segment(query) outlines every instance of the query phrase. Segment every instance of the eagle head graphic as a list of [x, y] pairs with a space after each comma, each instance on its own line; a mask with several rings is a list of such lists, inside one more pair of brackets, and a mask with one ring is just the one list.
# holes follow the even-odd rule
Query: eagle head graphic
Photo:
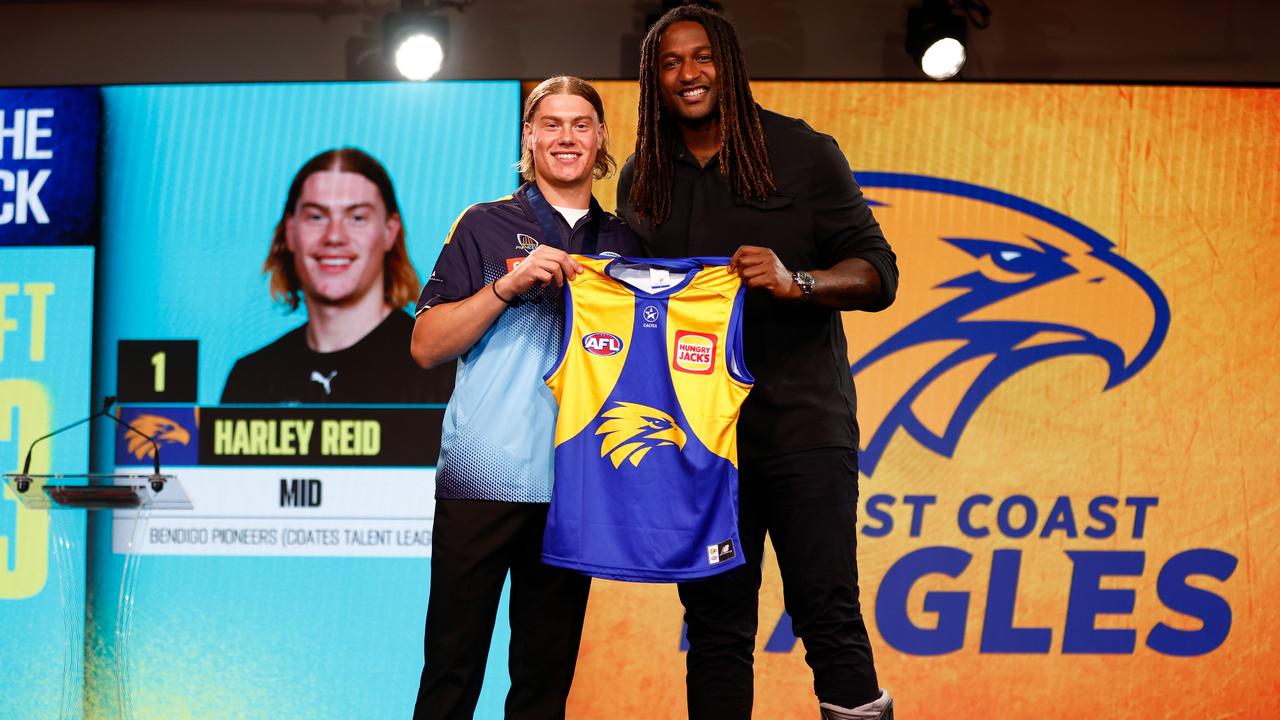
[[616, 469], [625, 461], [629, 459], [633, 466], [638, 466], [640, 462], [652, 448], [667, 445], [683, 450], [687, 437], [671, 415], [651, 407], [630, 402], [614, 401], [613, 405], [598, 416], [605, 419], [598, 427], [594, 434], [603, 436], [601, 447], [601, 457], [608, 456]]
[[951, 457], [966, 426], [982, 402], [1007, 379], [1029, 365], [1064, 356], [1089, 356], [1105, 365], [1104, 391], [1130, 379], [1151, 361], [1167, 334], [1170, 316], [1168, 302], [1154, 280], [1116, 251], [1116, 244], [1074, 219], [1022, 198], [988, 188], [931, 177], [884, 173], [857, 173], [857, 178], [897, 255], [903, 281], [895, 305], [880, 314], [846, 314], [851, 369], [857, 388], [861, 470], [870, 475], [899, 430], [942, 457]]
[[155, 450], [149, 439], [154, 439], [157, 445], [164, 445], [178, 443], [186, 446], [190, 441], [190, 433], [176, 422], [168, 418], [152, 414], [142, 414], [132, 420], [131, 424], [144, 435], [126, 429], [128, 451], [139, 460], [154, 456]]

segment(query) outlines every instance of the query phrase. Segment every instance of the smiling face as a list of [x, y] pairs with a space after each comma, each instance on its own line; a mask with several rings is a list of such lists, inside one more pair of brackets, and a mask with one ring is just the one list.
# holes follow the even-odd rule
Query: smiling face
[[531, 118], [524, 126], [524, 140], [532, 155], [535, 179], [541, 187], [552, 186], [563, 188], [590, 186], [597, 155], [602, 143], [604, 128], [590, 102], [578, 95], [564, 94], [547, 95], [540, 101]]
[[701, 24], [691, 21], [675, 22], [663, 32], [659, 42], [657, 62], [658, 83], [663, 105], [679, 122], [689, 125], [701, 125], [719, 117], [719, 95], [716, 64], [708, 34]]
[[384, 257], [392, 248], [400, 228], [399, 215], [387, 216], [387, 210], [376, 185], [360, 174], [333, 170], [314, 173], [307, 178], [292, 213], [286, 220], [286, 241], [307, 302], [341, 306], [358, 304], [373, 294], [381, 297], [384, 293]]

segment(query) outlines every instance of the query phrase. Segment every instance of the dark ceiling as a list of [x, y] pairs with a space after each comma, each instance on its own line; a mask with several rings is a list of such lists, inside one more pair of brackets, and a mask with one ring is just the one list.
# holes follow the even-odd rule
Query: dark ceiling
[[[111, 0], [72, 2], [44, 1], [0, 2], [0, 85], [23, 85], [376, 79], [392, 77], [381, 54], [381, 17], [400, 4], [394, 0]], [[1080, 0], [1059, 2], [987, 0], [994, 14], [989, 29], [971, 32], [965, 80], [1120, 81], [1174, 83], [1272, 83], [1280, 81], [1280, 45], [1271, 37], [1280, 23], [1278, 0], [1163, 1], [1151, 0]], [[634, 77], [638, 45], [646, 17], [662, 6], [658, 0], [475, 0], [467, 9], [443, 9], [450, 22], [450, 44], [441, 78], [534, 78], [566, 72], [598, 79]], [[903, 49], [907, 10], [919, 0], [753, 2], [722, 0], [744, 44], [754, 78], [915, 79], [921, 77]]]

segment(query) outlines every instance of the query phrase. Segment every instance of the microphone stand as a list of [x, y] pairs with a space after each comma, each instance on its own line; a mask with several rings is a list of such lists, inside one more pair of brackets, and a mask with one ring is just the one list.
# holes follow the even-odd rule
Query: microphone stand
[[29, 470], [33, 451], [36, 445], [42, 441], [79, 426], [90, 422], [100, 417], [107, 417], [150, 442], [153, 448], [154, 472], [151, 481], [151, 487], [156, 492], [160, 492], [164, 486], [164, 481], [160, 472], [160, 448], [154, 438], [145, 434], [130, 424], [110, 413], [111, 408], [116, 404], [116, 396], [108, 396], [104, 398], [102, 409], [88, 417], [52, 431], [32, 442], [27, 451], [23, 467], [22, 475], [14, 480], [15, 488], [21, 493], [25, 493], [30, 487], [32, 480], [29, 475]]

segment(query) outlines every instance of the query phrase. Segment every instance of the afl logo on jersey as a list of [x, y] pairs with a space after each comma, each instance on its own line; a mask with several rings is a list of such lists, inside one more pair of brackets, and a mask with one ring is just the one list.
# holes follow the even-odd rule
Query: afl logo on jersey
[[604, 332], [592, 332], [583, 337], [582, 342], [584, 349], [591, 354], [602, 356], [610, 356], [618, 354], [623, 348], [623, 342], [618, 336]]
[[688, 331], [678, 330], [675, 335], [672, 362], [673, 369], [687, 373], [700, 374], [711, 374], [714, 369], [717, 339], [715, 335]]

